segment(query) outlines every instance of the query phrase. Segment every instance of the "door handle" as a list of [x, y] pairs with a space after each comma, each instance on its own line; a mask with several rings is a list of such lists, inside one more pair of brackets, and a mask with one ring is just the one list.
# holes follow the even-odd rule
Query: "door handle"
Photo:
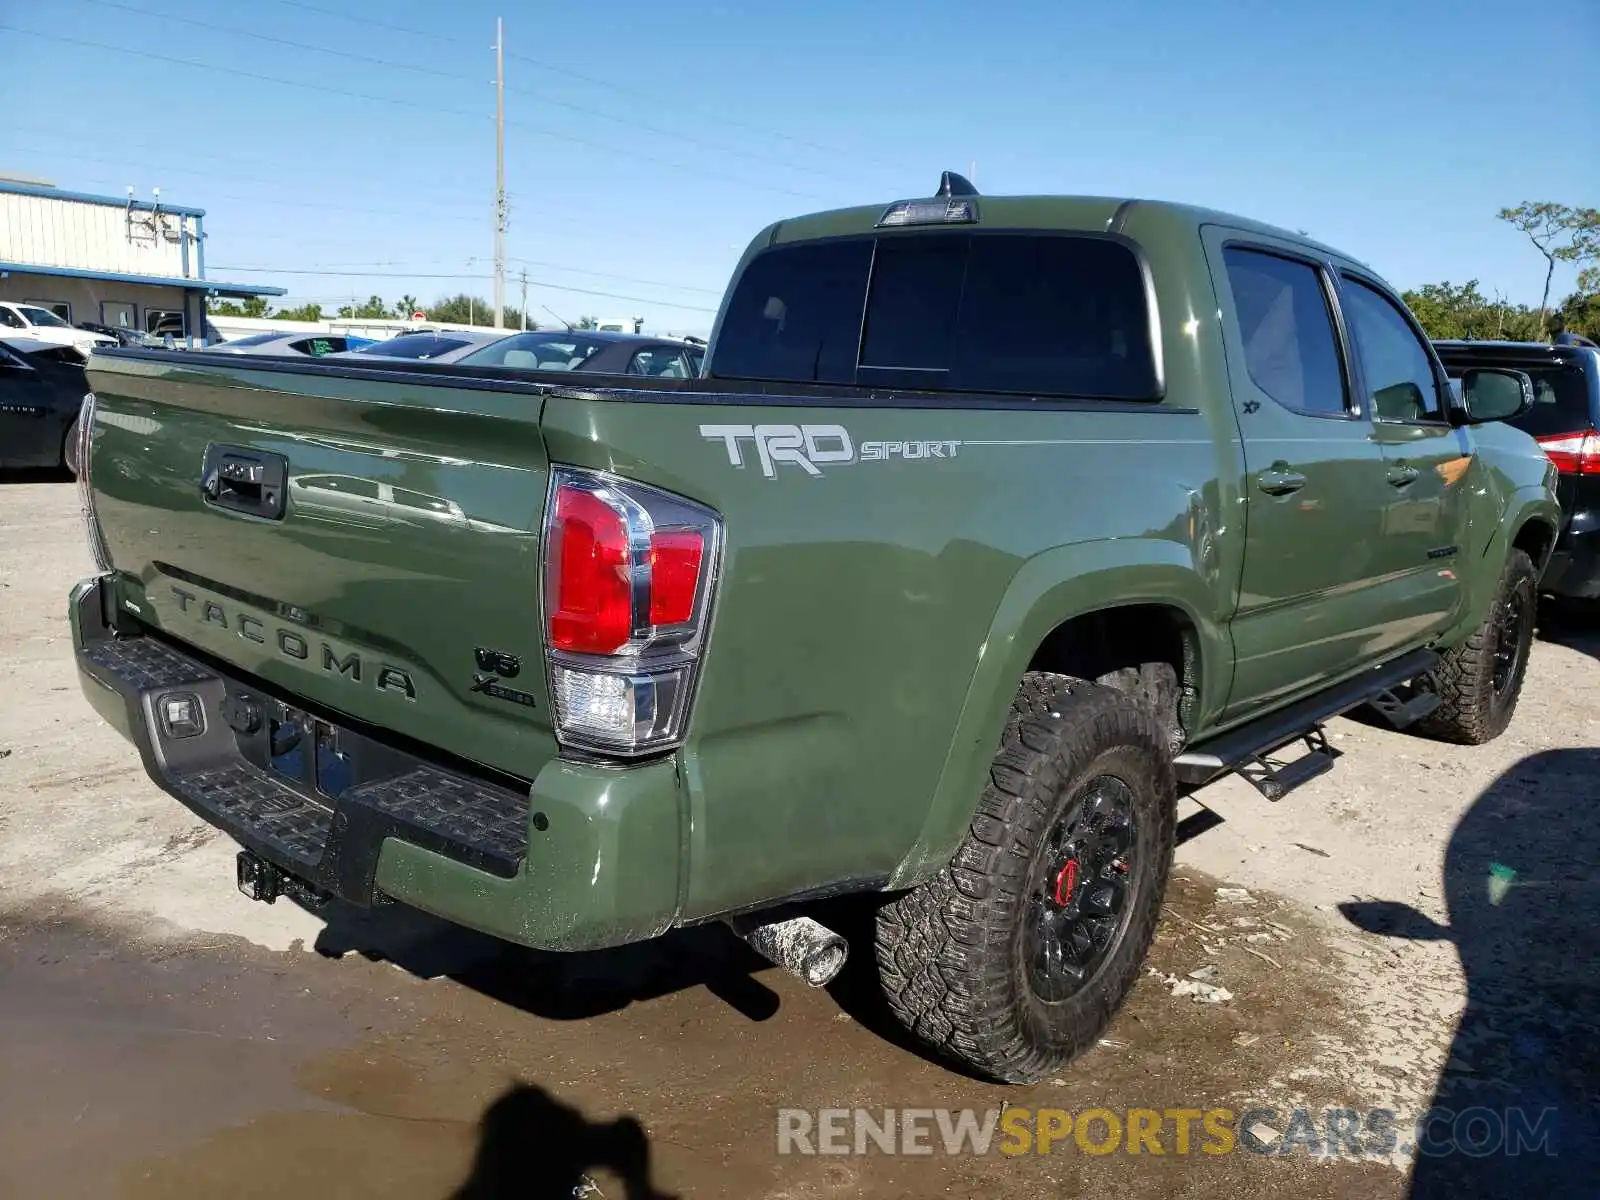
[[1420, 471], [1416, 468], [1408, 465], [1400, 464], [1390, 468], [1387, 474], [1387, 482], [1397, 488], [1403, 488], [1415, 482], [1420, 477]]
[[1278, 464], [1261, 472], [1258, 478], [1258, 488], [1267, 495], [1278, 496], [1289, 495], [1303, 488], [1307, 482], [1304, 475], [1292, 470], [1285, 464]]

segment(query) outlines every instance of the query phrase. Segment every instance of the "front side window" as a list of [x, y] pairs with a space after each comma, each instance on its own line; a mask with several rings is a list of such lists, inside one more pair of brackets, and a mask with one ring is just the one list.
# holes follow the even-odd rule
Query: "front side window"
[[0, 326], [17, 329], [27, 328], [26, 322], [11, 308], [4, 306], [0, 306]]
[[36, 304], [22, 304], [18, 309], [30, 325], [36, 325], [57, 330], [70, 330], [71, 326], [60, 317], [50, 310]]
[[1342, 416], [1348, 411], [1346, 382], [1321, 273], [1308, 263], [1241, 247], [1226, 247], [1223, 259], [1236, 311], [1247, 371], [1256, 386], [1283, 407], [1313, 416]]
[[1431, 359], [1423, 343], [1394, 303], [1375, 289], [1346, 274], [1343, 291], [1347, 316], [1375, 419], [1388, 422], [1410, 423], [1442, 420], [1441, 402]]

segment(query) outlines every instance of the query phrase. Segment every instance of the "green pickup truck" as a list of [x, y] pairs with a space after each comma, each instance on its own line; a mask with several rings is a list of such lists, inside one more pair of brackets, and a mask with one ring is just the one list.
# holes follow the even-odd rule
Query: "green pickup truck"
[[240, 843], [237, 884], [256, 899], [408, 905], [530, 947], [572, 952], [633, 942], [717, 920], [814, 985], [827, 982], [849, 951], [814, 902], [851, 893], [872, 895], [876, 959], [891, 1008], [932, 1049], [992, 1079], [1036, 1081], [1094, 1042], [1136, 979], [1162, 907], [1180, 791], [1238, 770], [1273, 800], [1334, 762], [1321, 723], [1367, 703], [1396, 725], [1468, 743], [1495, 737], [1511, 718], [1527, 661], [1536, 581], [1558, 527], [1553, 468], [1529, 437], [1503, 423], [1530, 402], [1527, 376], [1494, 368], [1468, 372], [1455, 395], [1428, 341], [1390, 288], [1362, 263], [1281, 229], [1176, 204], [1088, 197], [989, 197], [947, 173], [933, 197], [784, 219], [753, 239], [721, 303], [702, 378], [602, 380], [504, 368], [114, 351], [94, 355], [81, 423], [81, 487], [98, 574], [76, 588], [69, 607], [84, 693], [137, 747], [157, 784]]

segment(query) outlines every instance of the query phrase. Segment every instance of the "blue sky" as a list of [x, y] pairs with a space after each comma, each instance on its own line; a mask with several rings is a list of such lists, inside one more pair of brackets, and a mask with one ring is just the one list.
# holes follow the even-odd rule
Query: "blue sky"
[[[1537, 304], [1544, 261], [1494, 212], [1528, 198], [1600, 206], [1600, 5], [1593, 0], [1525, 12], [1476, 0], [1348, 0], [1338, 5], [1244, 0], [979, 4], [932, 0], [903, 5], [591, 2], [580, 6], [505, 5], [502, 0], [264, 0], [212, 5], [169, 0], [0, 0], [0, 172], [43, 176], [67, 188], [121, 195], [126, 186], [208, 210], [208, 274], [287, 285], [291, 301], [318, 300], [330, 309], [349, 297], [491, 293], [494, 20], [506, 17], [510, 273], [527, 270], [532, 313], [643, 315], [651, 328], [704, 332], [738, 253], [767, 221], [806, 211], [929, 193], [941, 168], [975, 168], [982, 192], [1074, 192], [1187, 200], [1302, 229], [1369, 262], [1398, 286], [1478, 277], [1485, 292]], [[1573, 272], [1561, 270], [1554, 294], [1570, 290]]]

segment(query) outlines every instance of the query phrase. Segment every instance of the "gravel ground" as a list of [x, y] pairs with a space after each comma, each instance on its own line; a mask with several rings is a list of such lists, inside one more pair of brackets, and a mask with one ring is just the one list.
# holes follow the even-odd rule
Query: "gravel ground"
[[[93, 717], [78, 692], [64, 612], [66, 590], [89, 569], [69, 483], [0, 480], [0, 1047], [0, 1192], [7, 1195], [330, 1196], [646, 1195], [646, 1175], [661, 1194], [777, 1197], [1071, 1194], [1106, 1185], [1131, 1196], [1455, 1196], [1589, 1188], [1578, 1152], [1600, 1107], [1600, 824], [1600, 634], [1577, 629], [1537, 642], [1522, 703], [1510, 732], [1485, 748], [1448, 748], [1352, 719], [1332, 724], [1338, 767], [1274, 805], [1235, 779], [1185, 801], [1186, 838], [1149, 973], [1103, 1043], [1062, 1078], [1034, 1088], [1000, 1089], [952, 1075], [905, 1047], [877, 1003], [860, 946], [840, 983], [815, 993], [765, 967], [714, 928], [620, 953], [551, 960], [405, 915], [382, 924], [248, 902], [232, 888], [233, 846], [147, 782], [131, 749]], [[952, 1108], [1277, 1109], [1254, 1123], [1264, 1153], [1188, 1154], [1093, 1154], [1070, 1137], [1048, 1155], [783, 1155], [775, 1147], [778, 1108]], [[1436, 1104], [1480, 1119], [1454, 1129], [1458, 1143], [1485, 1144], [1484, 1121], [1522, 1120], [1560, 1153], [1410, 1155], [1409, 1121]], [[1297, 1105], [1328, 1133], [1328, 1109], [1394, 1109], [1401, 1135], [1391, 1151], [1312, 1153]], [[1195, 970], [1230, 996], [1216, 1004], [1181, 996]]]

